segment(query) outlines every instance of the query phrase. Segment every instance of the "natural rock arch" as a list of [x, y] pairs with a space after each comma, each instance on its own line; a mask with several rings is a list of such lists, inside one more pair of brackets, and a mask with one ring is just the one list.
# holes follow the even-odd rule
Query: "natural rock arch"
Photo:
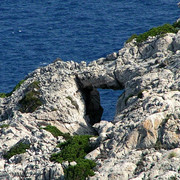
[[[140, 159], [144, 149], [147, 149], [147, 153], [157, 153], [152, 155], [163, 161], [156, 150], [148, 151], [148, 149], [157, 148], [161, 146], [167, 150], [177, 147], [180, 147], [179, 142], [180, 138], [179, 134], [180, 130], [179, 124], [180, 110], [180, 87], [179, 83], [180, 75], [180, 31], [176, 34], [170, 33], [163, 37], [150, 37], [146, 41], [139, 44], [134, 40], [126, 45], [118, 52], [92, 62], [88, 65], [84, 62], [79, 64], [73, 61], [65, 62], [58, 60], [47, 66], [40, 68], [29, 74], [25, 81], [18, 90], [12, 93], [11, 97], [0, 98], [0, 116], [2, 123], [9, 124], [10, 129], [1, 131], [2, 135], [0, 141], [0, 152], [7, 151], [12, 146], [21, 140], [25, 140], [33, 145], [32, 152], [28, 151], [26, 160], [27, 164], [31, 163], [31, 157], [34, 161], [42, 159], [41, 154], [36, 154], [33, 152], [41, 150], [49, 156], [52, 152], [52, 146], [56, 151], [56, 143], [62, 140], [54, 138], [49, 134], [40, 129], [43, 125], [51, 124], [56, 126], [63, 132], [69, 132], [72, 134], [95, 134], [95, 129], [99, 134], [97, 140], [98, 148], [89, 157], [103, 159], [103, 161], [99, 161], [99, 168], [95, 178], [127, 179], [139, 175], [138, 165], [137, 160]], [[99, 100], [98, 93], [95, 88], [125, 89], [124, 93], [119, 97], [116, 110], [116, 115], [113, 122], [102, 122], [92, 125], [100, 120], [101, 110], [99, 103], [95, 104], [91, 99]], [[42, 104], [34, 111], [30, 113], [24, 113], [20, 111], [19, 102], [25, 97], [28, 87], [34, 82], [38, 82], [38, 96], [41, 100]], [[44, 158], [42, 172], [52, 169], [59, 175], [58, 172], [63, 173], [61, 165], [54, 164]], [[2, 160], [0, 164], [5, 164], [7, 172], [13, 168], [14, 170], [11, 174], [19, 172], [18, 168]], [[94, 110], [100, 114], [96, 120], [91, 112]], [[23, 167], [19, 170], [24, 173]], [[32, 92], [37, 92], [35, 87]], [[10, 161], [16, 162], [15, 158]], [[37, 173], [31, 169], [33, 174]], [[152, 179], [155, 178], [152, 173]], [[90, 103], [92, 106], [88, 107]], [[164, 167], [163, 171], [166, 171]]]

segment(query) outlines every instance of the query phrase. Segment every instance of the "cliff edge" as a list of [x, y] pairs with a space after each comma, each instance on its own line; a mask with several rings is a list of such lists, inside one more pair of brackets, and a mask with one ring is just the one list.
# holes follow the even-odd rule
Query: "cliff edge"
[[[23, 83], [10, 95], [0, 99], [0, 170], [1, 174], [6, 174], [13, 179], [64, 179], [63, 164], [52, 162], [49, 159], [52, 153], [61, 151], [56, 146], [58, 142], [64, 142], [62, 137], [57, 138], [43, 128], [49, 125], [55, 126], [61, 131], [72, 135], [79, 134], [83, 134], [100, 135], [93, 141], [95, 149], [84, 158], [96, 160], [95, 176], [89, 177], [90, 180], [101, 179], [120, 179], [124, 180], [131, 179], [137, 180], [142, 179], [167, 179], [173, 177], [180, 179], [179, 170], [180, 172], [180, 102], [180, 30], [176, 33], [168, 33], [162, 36], [158, 36], [148, 37], [144, 42], [137, 42], [135, 38], [130, 42], [125, 44], [122, 49], [103, 58], [94, 61], [87, 65], [86, 62], [77, 63], [72, 61], [63, 62], [60, 58], [47, 66], [40, 68], [29, 74]], [[112, 122], [101, 121], [101, 118], [103, 110], [101, 106], [98, 88], [124, 89], [124, 93], [118, 99], [115, 118]], [[18, 143], [24, 143], [29, 145], [29, 148], [22, 154], [15, 155], [8, 159], [4, 158], [4, 154]]]

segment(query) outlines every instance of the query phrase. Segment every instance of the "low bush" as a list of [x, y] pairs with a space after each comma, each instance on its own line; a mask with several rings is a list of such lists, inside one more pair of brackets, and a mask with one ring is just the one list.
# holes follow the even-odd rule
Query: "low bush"
[[159, 35], [161, 36], [165, 35], [167, 33], [177, 33], [178, 29], [180, 26], [180, 22], [177, 22], [172, 25], [170, 24], [165, 24], [161, 26], [155, 27], [146, 32], [139, 35], [132, 35], [126, 42], [126, 43], [130, 42], [134, 39], [136, 38], [136, 42], [139, 43], [144, 42], [142, 41], [148, 40], [146, 39], [150, 36], [152, 36], [150, 37]]
[[76, 135], [74, 136], [66, 142], [62, 143], [57, 146], [61, 148], [61, 151], [58, 153], [52, 154], [50, 160], [53, 161], [61, 163], [64, 161], [73, 162], [71, 161], [76, 161], [77, 165], [75, 166], [69, 166], [68, 168], [64, 169], [65, 175], [65, 179], [68, 180], [84, 180], [89, 176], [93, 176], [94, 174], [93, 170], [92, 170], [96, 165], [96, 163], [94, 161], [85, 159], [84, 158], [87, 154], [93, 150], [91, 146], [89, 144], [89, 138], [93, 136], [87, 135]]
[[178, 28], [179, 30], [180, 26], [180, 21], [173, 23], [173, 27], [176, 28]]
[[96, 165], [96, 163], [94, 161], [85, 159], [78, 159], [77, 161], [77, 165], [75, 166], [70, 166], [66, 169], [64, 171], [65, 175], [65, 179], [68, 180], [84, 180], [89, 176], [93, 176], [94, 174], [93, 170], [92, 170]]
[[6, 96], [7, 98], [6, 93], [0, 93], [0, 98], [5, 98]]
[[30, 144], [28, 144], [20, 142], [21, 143], [19, 143], [14, 146], [7, 152], [3, 155], [4, 158], [8, 160], [9, 159], [13, 156], [17, 154], [21, 154], [26, 152], [27, 151], [25, 150], [30, 148]]
[[51, 157], [51, 161], [55, 161], [61, 163], [64, 161], [70, 161], [68, 162], [75, 161], [80, 158], [84, 158], [86, 155], [88, 153], [92, 151], [92, 149], [89, 144], [89, 138], [93, 136], [87, 135], [75, 135], [65, 143], [57, 145], [61, 148], [61, 152], [53, 154]]
[[1, 126], [0, 124], [0, 128], [8, 128], [10, 126], [7, 124], [2, 124]]
[[13, 92], [20, 88], [21, 84], [26, 80], [21, 80], [13, 89], [11, 92], [7, 93], [0, 93], [0, 98], [3, 98], [11, 96]]
[[19, 101], [20, 107], [19, 111], [21, 111], [23, 113], [31, 113], [35, 111], [38, 107], [42, 105], [42, 101], [40, 99], [40, 89], [39, 82], [37, 81], [35, 81], [29, 85], [26, 90], [27, 91], [22, 99]]
[[54, 126], [49, 125], [47, 126], [44, 128], [42, 128], [50, 132], [54, 137], [62, 136], [65, 137], [63, 138], [67, 140], [71, 139], [71, 137], [69, 133], [63, 133], [58, 129]]

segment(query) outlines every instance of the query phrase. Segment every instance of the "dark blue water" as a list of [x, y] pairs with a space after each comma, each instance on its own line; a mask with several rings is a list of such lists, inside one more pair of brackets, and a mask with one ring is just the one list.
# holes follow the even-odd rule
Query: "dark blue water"
[[[88, 62], [101, 57], [118, 50], [123, 46], [125, 40], [134, 33], [142, 33], [155, 26], [161, 25], [165, 23], [173, 23], [179, 16], [180, 9], [177, 8], [177, 4], [179, 0], [128, 0], [130, 1], [124, 0], [88, 0], [84, 1], [80, 0], [76, 1], [64, 0], [47, 0], [45, 1], [41, 0], [37, 1], [33, 0], [17, 0], [15, 1], [5, 0], [0, 2], [0, 88], [0, 92], [10, 92], [14, 86], [30, 72], [40, 66], [46, 65], [59, 57], [64, 60], [74, 60], [78, 62], [84, 60]], [[109, 96], [113, 98], [117, 98], [111, 91]], [[107, 95], [105, 91], [102, 96]], [[104, 117], [108, 119], [108, 115]]]

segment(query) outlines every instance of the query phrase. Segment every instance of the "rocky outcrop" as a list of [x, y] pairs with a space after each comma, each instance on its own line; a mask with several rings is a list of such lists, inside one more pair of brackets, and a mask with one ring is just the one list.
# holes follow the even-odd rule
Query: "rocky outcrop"
[[[0, 172], [5, 173], [14, 178], [49, 179], [63, 179], [63, 169], [61, 164], [50, 162], [49, 157], [53, 153], [61, 150], [55, 146], [59, 142], [64, 141], [63, 138], [55, 138], [48, 132], [40, 128], [49, 124], [54, 125], [63, 132], [68, 132], [72, 134], [96, 134], [98, 131], [99, 137], [93, 142], [96, 149], [85, 157], [95, 160], [97, 164], [95, 171], [95, 176], [88, 179], [120, 179], [124, 180], [129, 179], [167, 179], [171, 177], [175, 177], [180, 178], [178, 173], [180, 161], [179, 155], [180, 141], [180, 128], [179, 124], [180, 118], [180, 31], [176, 34], [169, 33], [163, 37], [149, 37], [145, 42], [137, 44], [135, 40], [127, 44], [118, 52], [92, 62], [88, 66], [85, 62], [77, 63], [72, 61], [68, 62], [57, 60], [48, 66], [40, 68], [28, 75], [25, 82], [10, 97], [4, 98], [0, 98], [0, 105], [1, 125], [8, 124], [9, 128], [2, 128], [0, 138]], [[100, 121], [103, 109], [100, 104], [99, 94], [96, 88], [125, 89], [124, 93], [120, 96], [117, 103], [116, 114], [113, 122]], [[3, 153], [22, 140], [26, 141], [30, 144], [30, 148], [23, 154], [14, 156], [8, 161], [3, 158]], [[28, 106], [22, 111], [23, 105]]]

